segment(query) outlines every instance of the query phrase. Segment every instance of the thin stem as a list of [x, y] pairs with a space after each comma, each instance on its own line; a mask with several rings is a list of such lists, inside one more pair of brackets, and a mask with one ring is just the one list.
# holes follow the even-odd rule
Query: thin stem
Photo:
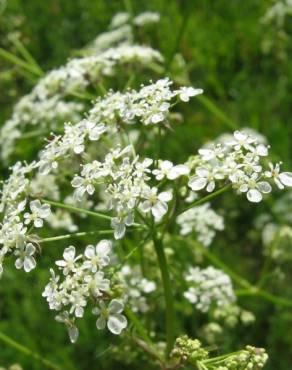
[[158, 260], [159, 267], [160, 269], [163, 287], [166, 310], [166, 352], [167, 356], [168, 356], [173, 347], [174, 339], [174, 324], [175, 320], [174, 313], [174, 302], [169, 272], [167, 262], [163, 245], [161, 238], [160, 240], [154, 233], [153, 240], [154, 246]]
[[12, 37], [11, 40], [14, 45], [21, 54], [29, 64], [33, 66], [34, 68], [38, 70], [40, 74], [44, 74], [43, 70], [41, 68], [37, 62], [21, 41], [20, 39], [16, 37]]
[[244, 288], [249, 288], [253, 286], [245, 279], [235, 272], [228, 266], [222, 261], [213, 253], [204, 246], [194, 240], [186, 240], [181, 237], [177, 237], [180, 239], [185, 241], [190, 245], [196, 249], [199, 249], [201, 253], [215, 265], [227, 273], [233, 280], [235, 282], [240, 286]]
[[256, 287], [251, 287], [250, 289], [242, 290], [237, 290], [236, 293], [237, 296], [257, 296], [265, 299], [266, 300], [279, 306], [292, 308], [292, 301], [285, 298], [279, 297], [276, 296], [263, 290]]
[[220, 195], [230, 189], [231, 185], [232, 184], [228, 184], [220, 189], [200, 199], [193, 202], [189, 205], [183, 210], [178, 213], [178, 215], [179, 215], [190, 209], [194, 207], [205, 203], [213, 199], [219, 195]]
[[109, 235], [113, 234], [113, 230], [99, 230], [101, 231], [97, 231], [81, 232], [75, 233], [57, 236], [55, 237], [44, 238], [38, 241], [38, 243], [42, 243], [56, 241], [68, 239], [76, 237], [78, 237], [90, 235]]
[[105, 214], [81, 208], [72, 206], [71, 205], [58, 202], [49, 200], [47, 199], [42, 199], [42, 201], [58, 208], [66, 209], [67, 210], [77, 213], [85, 214], [102, 219], [109, 220], [113, 219], [112, 218], [111, 216], [105, 215]]
[[151, 345], [152, 345], [152, 342], [149, 336], [148, 335], [147, 331], [143, 326], [141, 323], [141, 322], [130, 308], [131, 307], [126, 307], [125, 310], [125, 312], [129, 320], [133, 325], [140, 337], [147, 343]]
[[230, 129], [234, 130], [238, 129], [238, 125], [225, 114], [212, 100], [204, 95], [200, 95], [196, 97], [198, 101], [202, 103], [205, 107], [208, 110], [217, 118], [223, 123]]
[[39, 354], [34, 352], [28, 348], [17, 342], [13, 339], [9, 337], [5, 334], [2, 332], [0, 332], [0, 340], [9, 346], [22, 353], [33, 358], [41, 363], [48, 368], [56, 370], [60, 370], [61, 368], [48, 360], [44, 358]]
[[25, 61], [19, 58], [18, 57], [2, 48], [0, 48], [0, 57], [28, 71], [39, 77], [43, 75], [42, 73], [33, 66], [29, 64]]
[[240, 286], [246, 289], [240, 290], [236, 290], [235, 292], [237, 296], [258, 296], [279, 306], [288, 307], [292, 307], [292, 300], [287, 299], [280, 297], [278, 297], [255, 286], [254, 286], [248, 281], [235, 272], [215, 255], [206, 248], [197, 242], [193, 240], [186, 239], [181, 237], [177, 237], [178, 239], [186, 241], [187, 243], [195, 248], [198, 248], [205, 256], [207, 258], [217, 267], [218, 267], [228, 274], [232, 279], [235, 282]]
[[[71, 206], [71, 205], [58, 202], [42, 198], [42, 201], [56, 207], [64, 209], [77, 213], [86, 214], [90, 216], [94, 217], [111, 221], [112, 219], [112, 217], [99, 212], [92, 211], [85, 209], [77, 207]], [[137, 227], [146, 228], [146, 226], [141, 224], [135, 223], [133, 223], [132, 226]]]

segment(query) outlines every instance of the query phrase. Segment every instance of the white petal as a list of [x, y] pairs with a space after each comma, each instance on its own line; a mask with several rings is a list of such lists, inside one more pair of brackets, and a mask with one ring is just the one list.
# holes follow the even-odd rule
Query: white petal
[[260, 182], [258, 183], [258, 187], [260, 191], [260, 192], [265, 193], [270, 193], [272, 190], [271, 186], [268, 182], [262, 181], [264, 182]]
[[23, 263], [24, 269], [27, 272], [29, 272], [36, 267], [36, 262], [34, 258], [32, 257], [26, 257], [24, 260], [24, 265]]
[[66, 261], [71, 260], [73, 260], [75, 256], [75, 248], [74, 246], [71, 246], [67, 247], [64, 251], [63, 256]]
[[106, 324], [106, 320], [105, 320], [104, 316], [100, 316], [97, 320], [96, 322], [96, 326], [98, 330], [101, 330], [105, 328]]
[[93, 256], [94, 258], [95, 252], [95, 247], [92, 245], [88, 245], [85, 250], [84, 254], [86, 258], [91, 259]]
[[26, 254], [31, 256], [35, 253], [36, 249], [34, 245], [32, 243], [28, 243], [26, 246]]
[[247, 193], [247, 199], [251, 202], [257, 203], [261, 201], [262, 199], [262, 194], [256, 189], [250, 189]]
[[280, 181], [286, 186], [291, 187], [292, 185], [292, 173], [290, 172], [283, 172], [279, 174]]
[[141, 211], [145, 212], [145, 213], [149, 211], [151, 208], [151, 202], [146, 200], [147, 201], [142, 202], [140, 205], [140, 207]]
[[192, 190], [197, 191], [203, 189], [206, 185], [207, 184], [207, 180], [206, 178], [194, 177], [189, 180], [188, 185]]
[[117, 299], [114, 299], [110, 302], [109, 307], [109, 312], [113, 314], [117, 313], [121, 313], [123, 311], [124, 307], [124, 305], [122, 301]]
[[71, 326], [73, 327], [68, 328], [68, 332], [71, 343], [75, 343], [77, 341], [79, 334], [78, 328], [75, 326]]
[[111, 243], [109, 240], [105, 240], [105, 239], [99, 242], [96, 247], [96, 251], [99, 256], [107, 256], [110, 252], [112, 244]]
[[152, 207], [152, 213], [155, 219], [159, 220], [160, 219], [167, 213], [168, 209], [167, 203], [159, 201]]
[[21, 269], [23, 266], [23, 260], [19, 258], [15, 261], [15, 266], [17, 269]]
[[77, 176], [71, 181], [71, 185], [74, 187], [78, 187], [81, 186], [83, 182], [83, 178], [82, 178], [78, 176]]
[[40, 218], [36, 218], [34, 221], [34, 226], [38, 228], [41, 228], [43, 225], [43, 220]]
[[112, 315], [110, 316], [107, 324], [108, 328], [113, 334], [118, 335], [122, 332], [122, 330], [126, 328], [127, 324], [127, 320], [125, 316], [118, 314], [114, 315]]
[[172, 198], [172, 191], [170, 190], [168, 191], [162, 192], [158, 195], [158, 199], [164, 202], [169, 202]]

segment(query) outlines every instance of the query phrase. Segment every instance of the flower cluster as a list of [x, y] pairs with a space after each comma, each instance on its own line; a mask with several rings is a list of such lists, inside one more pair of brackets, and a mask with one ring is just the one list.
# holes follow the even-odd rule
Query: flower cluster
[[128, 155], [132, 147], [129, 146], [123, 149], [118, 148], [113, 150], [105, 156], [105, 162], [94, 161], [83, 166], [80, 176], [76, 175], [72, 181], [72, 185], [75, 189], [74, 195], [79, 201], [85, 193], [92, 195], [95, 191], [96, 184], [102, 184], [106, 185], [104, 191], [107, 196], [110, 210], [114, 210], [116, 215], [112, 219], [111, 223], [114, 230], [115, 239], [120, 239], [125, 235], [126, 227], [134, 224], [134, 213], [138, 206], [142, 212], [147, 213], [151, 211], [155, 219], [159, 221], [166, 213], [168, 209], [167, 203], [172, 199], [172, 195], [170, 191], [166, 191], [159, 193], [157, 187], [151, 187], [147, 184], [151, 170], [149, 168], [153, 161], [149, 157], [139, 162], [139, 157], [135, 157], [132, 161]]
[[[20, 100], [15, 107], [11, 118], [6, 121], [0, 131], [1, 156], [6, 162], [14, 149], [15, 142], [29, 126], [38, 126], [44, 133], [48, 133], [52, 130], [60, 129], [64, 121], [78, 122], [86, 105], [82, 102], [73, 100], [82, 98], [87, 89], [100, 83], [102, 79], [118, 74], [119, 67], [128, 66], [136, 66], [140, 68], [150, 68], [163, 62], [163, 57], [159, 52], [147, 46], [137, 45], [132, 44], [133, 37], [130, 25], [124, 25], [120, 28], [111, 30], [108, 35], [103, 34], [95, 40], [93, 49], [87, 48], [85, 56], [70, 60], [67, 64], [49, 72], [40, 80], [31, 92]], [[150, 22], [155, 22], [159, 20], [159, 14], [153, 13], [143, 13], [133, 20], [138, 27]], [[116, 17], [111, 24], [114, 25], [120, 17]], [[124, 21], [129, 22], [129, 14]], [[126, 28], [127, 32], [120, 32]], [[126, 38], [129, 42], [125, 43]]]
[[90, 245], [86, 247], [84, 254], [76, 255], [75, 247], [71, 246], [65, 249], [63, 255], [63, 259], [55, 262], [61, 272], [63, 277], [63, 282], [60, 275], [56, 275], [52, 268], [50, 281], [43, 292], [43, 296], [47, 299], [50, 309], [58, 311], [56, 320], [65, 324], [68, 330], [70, 341], [75, 342], [78, 337], [78, 330], [75, 323], [76, 319], [83, 317], [85, 308], [91, 301], [93, 306], [92, 313], [98, 316], [96, 323], [97, 329], [103, 329], [107, 326], [109, 330], [114, 334], [120, 334], [127, 325], [127, 319], [122, 313], [124, 308], [124, 304], [122, 300], [115, 298], [112, 299], [113, 291], [113, 287], [106, 274], [106, 269], [110, 263], [110, 257], [112, 246], [110, 240], [101, 240], [96, 246]]
[[203, 148], [199, 150], [199, 156], [196, 160], [195, 174], [191, 175], [188, 185], [194, 191], [198, 191], [204, 189], [208, 192], [213, 192], [219, 182], [229, 182], [240, 193], [246, 193], [247, 199], [251, 202], [257, 203], [263, 199], [263, 194], [271, 193], [272, 188], [268, 180], [273, 180], [278, 188], [283, 189], [285, 186], [292, 187], [292, 172], [280, 172], [280, 163], [274, 165], [270, 162], [268, 167], [265, 167], [265, 162], [263, 159], [268, 156], [268, 146], [258, 142], [257, 138], [242, 131], [235, 131], [232, 140], [228, 140], [223, 144], [217, 144], [210, 148]]
[[140, 266], [138, 265], [131, 266], [129, 265], [124, 265], [119, 273], [119, 279], [124, 286], [124, 297], [130, 305], [133, 312], [139, 312], [144, 313], [148, 312], [150, 308], [145, 295], [148, 295], [156, 290], [156, 283], [143, 277]]
[[207, 312], [212, 307], [222, 307], [235, 301], [235, 296], [230, 278], [223, 272], [211, 266], [201, 270], [199, 267], [190, 267], [188, 272], [185, 277], [185, 278], [189, 285], [188, 290], [184, 293], [184, 297], [192, 303], [200, 312]]
[[177, 217], [177, 222], [181, 229], [180, 232], [181, 235], [187, 235], [191, 233], [195, 233], [198, 241], [202, 243], [206, 247], [210, 245], [216, 234], [216, 230], [220, 231], [224, 229], [224, 221], [222, 216], [218, 215], [215, 211], [211, 209], [209, 203], [204, 203], [206, 204], [200, 206], [194, 207], [186, 211]]
[[256, 348], [251, 346], [246, 346], [245, 350], [240, 351], [238, 354], [228, 356], [226, 360], [222, 362], [215, 368], [218, 370], [243, 370], [247, 369], [254, 370], [259, 370], [263, 368], [268, 360], [268, 356], [264, 349], [260, 348]]

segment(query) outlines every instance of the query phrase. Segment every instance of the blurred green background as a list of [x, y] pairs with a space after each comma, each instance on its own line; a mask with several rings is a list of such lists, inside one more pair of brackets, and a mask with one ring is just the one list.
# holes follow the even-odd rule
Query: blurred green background
[[[185, 122], [177, 132], [169, 137], [162, 148], [163, 156], [177, 160], [184, 159], [206, 141], [237, 127], [253, 127], [268, 138], [274, 159], [283, 159], [285, 169], [292, 168], [292, 119], [291, 104], [292, 66], [291, 62], [292, 34], [292, 18], [288, 15], [280, 29], [277, 24], [264, 24], [261, 20], [272, 1], [260, 0], [184, 0], [131, 0], [135, 14], [148, 10], [159, 12], [162, 18], [151, 37], [151, 45], [159, 50], [170, 60], [175, 53], [180, 52], [186, 60], [192, 84], [203, 88], [207, 97], [217, 106], [219, 111], [213, 112], [200, 102], [196, 101], [184, 108]], [[112, 354], [121, 339], [101, 335], [95, 330], [94, 319], [88, 317], [81, 322], [80, 339], [75, 346], [70, 345], [64, 327], [56, 323], [41, 294], [48, 278], [48, 266], [60, 256], [63, 246], [59, 243], [48, 246], [48, 250], [41, 260], [39, 270], [26, 275], [9, 266], [0, 283], [0, 330], [65, 369], [150, 369], [140, 359], [129, 364], [121, 358], [129, 356], [124, 347], [118, 356]], [[45, 71], [61, 65], [80, 48], [106, 29], [113, 15], [126, 9], [123, 1], [79, 0], [0, 0], [0, 47], [15, 52], [9, 36], [17, 31], [28, 49]], [[242, 299], [243, 306], [253, 311], [258, 319], [252, 327], [235, 329], [229, 333], [229, 337], [224, 349], [233, 350], [247, 343], [265, 347], [271, 357], [267, 369], [288, 370], [292, 367], [292, 310], [276, 308], [272, 304], [250, 297]], [[222, 258], [251, 281], [255, 281], [262, 262], [260, 237], [252, 232], [254, 218], [269, 207], [265, 204], [255, 207], [230, 197], [217, 202], [229, 217], [227, 230], [214, 247]], [[8, 118], [16, 101], [31, 90], [33, 83], [21, 75], [16, 67], [0, 59], [0, 125]], [[0, 342], [0, 367], [16, 362], [21, 363], [24, 369], [42, 369], [43, 365]], [[271, 282], [269, 289], [282, 296], [292, 294], [291, 275], [288, 268], [281, 282]], [[187, 332], [196, 335], [196, 320], [185, 323]], [[7, 171], [3, 167], [1, 177], [5, 178]], [[24, 147], [32, 143], [21, 143]]]

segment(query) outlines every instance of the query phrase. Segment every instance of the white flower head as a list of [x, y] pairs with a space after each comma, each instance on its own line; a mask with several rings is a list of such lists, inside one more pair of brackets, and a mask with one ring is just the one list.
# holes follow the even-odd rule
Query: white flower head
[[85, 269], [89, 269], [90, 270], [94, 273], [99, 269], [109, 264], [110, 260], [109, 254], [110, 254], [112, 246], [111, 242], [108, 240], [101, 240], [95, 247], [92, 245], [87, 246], [84, 253], [86, 260], [83, 265]]
[[21, 248], [16, 250], [15, 253], [18, 257], [15, 262], [15, 267], [18, 269], [24, 268], [25, 272], [29, 272], [36, 267], [36, 262], [34, 256], [36, 250], [35, 246], [31, 243], [28, 243]]
[[162, 161], [160, 160], [158, 164], [158, 169], [154, 169], [152, 172], [155, 176], [156, 179], [160, 181], [161, 180], [166, 177], [167, 179], [172, 180], [173, 180], [181, 176], [186, 175], [189, 173], [189, 168], [185, 165], [178, 165], [174, 166], [173, 163], [167, 160]]
[[40, 229], [43, 225], [43, 219], [47, 218], [50, 214], [51, 212], [50, 205], [48, 204], [41, 204], [41, 203], [38, 199], [30, 202], [30, 207], [31, 213], [25, 213], [24, 216], [24, 223], [26, 224], [30, 224], [28, 223], [33, 222], [34, 226]]
[[76, 257], [75, 258], [76, 251], [74, 246], [69, 246], [64, 250], [63, 257], [65, 259], [56, 261], [56, 265], [62, 269], [63, 270], [63, 274], [66, 275], [71, 271], [75, 271], [76, 269], [75, 262], [81, 258], [82, 256], [80, 255]]
[[102, 301], [100, 302], [99, 307], [96, 307], [92, 310], [93, 314], [100, 315], [96, 322], [97, 329], [102, 330], [107, 326], [110, 332], [116, 335], [119, 335], [126, 328], [127, 324], [127, 320], [125, 316], [121, 314], [124, 309], [124, 305], [122, 301], [117, 299], [113, 299], [109, 304], [107, 308], [106, 304]]
[[184, 102], [188, 102], [192, 96], [193, 97], [199, 95], [203, 93], [203, 90], [198, 88], [188, 87], [183, 87], [178, 90], [180, 100]]
[[151, 188], [147, 188], [144, 190], [143, 197], [147, 200], [145, 200], [140, 204], [140, 208], [142, 212], [146, 213], [150, 211], [154, 217], [156, 221], [158, 221], [166, 214], [168, 210], [168, 206], [167, 203], [172, 200], [172, 191], [170, 190], [159, 193], [158, 192], [158, 188], [155, 187]]
[[279, 189], [283, 190], [285, 186], [290, 187], [292, 187], [292, 173], [290, 172], [280, 172], [280, 163], [276, 163], [274, 166], [272, 163], [269, 163], [269, 170], [265, 172], [265, 176], [269, 178], [273, 178], [275, 183]]

